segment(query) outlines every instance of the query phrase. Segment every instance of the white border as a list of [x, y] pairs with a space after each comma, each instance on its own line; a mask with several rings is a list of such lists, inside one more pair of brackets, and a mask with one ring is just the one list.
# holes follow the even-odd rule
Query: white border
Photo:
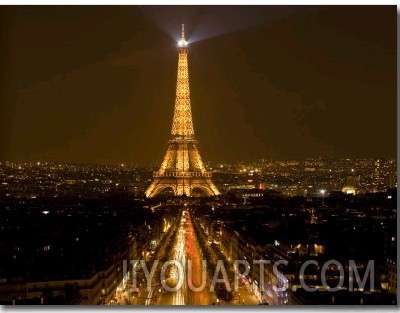
[[394, 0], [382, 0], [378, 1], [368, 0], [344, 0], [326, 1], [310, 0], [306, 1], [296, 0], [254, 0], [246, 2], [242, 0], [199, 0], [195, 1], [181, 0], [176, 0], [165, 2], [161, 0], [149, 0], [145, 1], [141, 0], [137, 1], [131, 0], [117, 0], [113, 1], [107, 0], [55, 0], [51, 1], [47, 0], [10, 0], [6, 1], [0, 0], [0, 5], [397, 5], [398, 1]]
[[[398, 1], [394, 0], [382, 0], [376, 1], [370, 0], [344, 0], [326, 1], [310, 0], [306, 1], [294, 0], [254, 0], [246, 2], [242, 0], [202, 0], [193, 1], [183, 0], [179, 0], [169, 1], [166, 3], [159, 0], [134, 1], [130, 0], [116, 0], [111, 2], [110, 0], [54, 0], [50, 1], [42, 0], [12, 0], [6, 1], [0, 0], [0, 10], [2, 5], [397, 5]], [[83, 311], [96, 312], [155, 312], [175, 310], [178, 308], [172, 306], [166, 307], [152, 306], [151, 308], [139, 306], [129, 306], [114, 308], [108, 307], [78, 306], [71, 308], [71, 306], [59, 306], [53, 309], [48, 306], [44, 306], [10, 307], [0, 306], [0, 313], [5, 312], [43, 312], [50, 313]], [[339, 311], [343, 312], [366, 311], [372, 310], [373, 311], [394, 312], [398, 311], [399, 307], [385, 307], [379, 306], [366, 308], [358, 306], [343, 306], [339, 308], [331, 306], [327, 307], [314, 306], [294, 307], [277, 307], [269, 307], [268, 310], [277, 311], [289, 310], [292, 312], [317, 312], [324, 311], [328, 312]], [[189, 307], [185, 306], [184, 310], [207, 312], [236, 311], [234, 307], [216, 308], [209, 306]], [[244, 312], [265, 311], [266, 310], [254, 310], [258, 308], [246, 307], [241, 309], [240, 312]]]

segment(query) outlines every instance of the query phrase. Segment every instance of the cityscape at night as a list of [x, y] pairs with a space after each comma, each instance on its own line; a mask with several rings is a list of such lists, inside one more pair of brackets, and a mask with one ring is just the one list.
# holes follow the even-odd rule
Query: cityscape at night
[[46, 305], [159, 306], [187, 305], [214, 306], [385, 305], [392, 308], [398, 306], [397, 275], [397, 173], [396, 6], [318, 6], [0, 6], [0, 110], [0, 306]]

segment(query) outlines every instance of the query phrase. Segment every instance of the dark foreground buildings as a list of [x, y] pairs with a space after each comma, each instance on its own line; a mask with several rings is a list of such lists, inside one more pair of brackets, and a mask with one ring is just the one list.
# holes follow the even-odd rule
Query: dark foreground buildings
[[[396, 304], [397, 286], [397, 227], [396, 190], [392, 189], [384, 193], [354, 196], [340, 193], [324, 198], [285, 197], [274, 192], [259, 190], [242, 191], [227, 195], [225, 202], [230, 204], [220, 206], [197, 208], [197, 215], [202, 228], [209, 239], [209, 244], [222, 251], [228, 260], [247, 260], [250, 265], [248, 280], [254, 294], [258, 297], [260, 302], [276, 305], [287, 304]], [[260, 265], [252, 264], [254, 260], [264, 260], [272, 263], [265, 266], [263, 286], [260, 277]], [[243, 206], [243, 193], [252, 203]], [[277, 261], [282, 262], [275, 273], [272, 265]], [[326, 290], [330, 288], [338, 288], [334, 293]], [[300, 280], [311, 290], [306, 291]], [[310, 263], [301, 271], [306, 262]], [[356, 281], [357, 273], [361, 281]]]
[[46, 199], [39, 198], [21, 201], [13, 204], [3, 202], [0, 212], [2, 218], [0, 222], [0, 304], [105, 304], [109, 302], [123, 279], [123, 260], [133, 260], [143, 258], [151, 251], [152, 245], [160, 239], [165, 231], [166, 223], [171, 223], [173, 218], [168, 209], [163, 211], [153, 212], [148, 208], [143, 208], [143, 201], [119, 197], [100, 197], [96, 199]]

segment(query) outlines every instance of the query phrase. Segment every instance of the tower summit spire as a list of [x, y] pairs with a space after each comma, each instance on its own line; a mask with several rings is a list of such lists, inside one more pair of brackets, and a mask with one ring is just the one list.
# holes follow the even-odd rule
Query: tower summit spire
[[178, 196], [182, 195], [191, 196], [200, 190], [208, 196], [221, 194], [211, 180], [212, 173], [207, 171], [200, 156], [197, 146], [197, 141], [195, 138], [191, 110], [189, 80], [188, 59], [188, 51], [187, 42], [184, 35], [184, 24], [182, 24], [182, 37], [178, 44], [178, 66], [175, 105], [171, 134], [167, 150], [159, 170], [153, 173], [153, 181], [148, 188], [145, 193], [147, 197], [153, 197], [165, 189], [172, 189], [174, 195]]
[[185, 47], [187, 46], [187, 42], [185, 38], [184, 29], [184, 24], [180, 24], [182, 25], [181, 35], [181, 39], [178, 44], [181, 47]]

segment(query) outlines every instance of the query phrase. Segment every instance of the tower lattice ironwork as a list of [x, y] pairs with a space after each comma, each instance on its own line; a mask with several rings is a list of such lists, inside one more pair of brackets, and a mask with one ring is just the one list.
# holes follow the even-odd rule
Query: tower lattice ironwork
[[182, 23], [182, 37], [178, 45], [178, 67], [175, 106], [170, 140], [168, 142], [168, 147], [165, 155], [159, 170], [153, 173], [153, 181], [144, 194], [148, 197], [153, 197], [162, 191], [167, 188], [171, 188], [176, 196], [183, 195], [192, 196], [194, 188], [198, 188], [208, 195], [220, 195], [219, 191], [211, 180], [212, 173], [206, 170], [199, 153], [195, 137], [191, 111], [189, 80], [188, 63], [188, 45], [184, 35], [184, 26]]

